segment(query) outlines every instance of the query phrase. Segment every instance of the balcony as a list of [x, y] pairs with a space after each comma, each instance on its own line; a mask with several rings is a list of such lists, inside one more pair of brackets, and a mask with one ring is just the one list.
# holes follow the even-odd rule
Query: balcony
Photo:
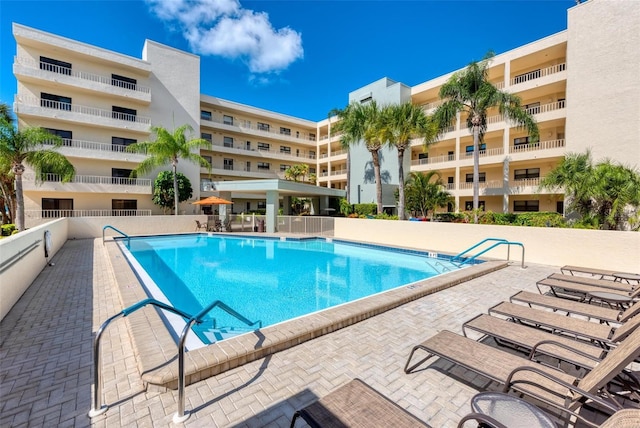
[[[503, 180], [489, 180], [491, 181], [479, 182], [479, 189], [501, 189], [503, 186]], [[460, 182], [459, 185], [459, 190], [464, 190], [473, 189], [473, 182]]]
[[540, 141], [536, 143], [530, 144], [523, 144], [515, 146], [510, 146], [509, 151], [510, 154], [519, 153], [525, 153], [533, 151], [546, 150], [559, 149], [563, 149], [565, 146], [565, 139], [555, 139], [557, 140]]
[[522, 74], [510, 79], [510, 85], [517, 85], [534, 80], [540, 79], [544, 77], [556, 74], [562, 72], [566, 71], [566, 63], [563, 63], [532, 71], [528, 73]]
[[126, 146], [122, 145], [113, 144], [73, 139], [63, 139], [63, 144], [56, 150], [60, 153], [68, 157], [112, 160], [138, 163], [142, 161], [146, 158], [146, 154], [135, 153], [126, 151]]
[[15, 96], [14, 112], [21, 115], [47, 118], [72, 122], [76, 122], [93, 126], [97, 126], [121, 130], [124, 129], [149, 134], [150, 118], [107, 110], [98, 108], [38, 98], [26, 95]]
[[72, 217], [102, 217], [125, 216], [129, 217], [142, 216], [151, 216], [151, 210], [123, 209], [100, 209], [82, 210], [52, 209], [50, 210], [25, 210], [25, 217], [28, 219], [33, 219], [35, 220], [53, 218]]
[[147, 179], [101, 176], [76, 175], [71, 182], [62, 183], [59, 175], [53, 174], [43, 174], [43, 180], [36, 182], [36, 177], [35, 173], [25, 173], [23, 176], [23, 186], [25, 191], [48, 191], [65, 192], [88, 193], [144, 194], [148, 195], [152, 194], [152, 179]]
[[108, 94], [118, 98], [124, 99], [149, 105], [151, 101], [151, 93], [150, 88], [136, 84], [114, 79], [110, 76], [106, 76], [73, 69], [52, 64], [38, 61], [32, 58], [17, 56], [14, 59], [13, 71], [19, 80], [28, 81], [33, 81], [44, 80], [61, 85], [78, 88], [103, 94]]
[[411, 163], [412, 166], [426, 165], [442, 163], [455, 161], [455, 155], [442, 155], [415, 160], [414, 159]]
[[235, 144], [215, 142], [211, 145], [214, 151], [222, 153], [237, 154], [245, 156], [253, 156], [263, 158], [270, 158], [282, 160], [294, 160], [297, 162], [304, 162], [309, 159], [313, 160], [315, 164], [316, 152], [292, 148], [292, 150], [288, 152], [282, 151], [278, 148], [277, 149], [267, 148], [248, 147], [244, 144]]
[[250, 121], [243, 120], [230, 122], [212, 117], [206, 119], [201, 117], [201, 125], [207, 126], [217, 129], [230, 131], [247, 133], [256, 137], [267, 137], [281, 141], [287, 141], [307, 144], [316, 141], [316, 135], [311, 133], [299, 132], [294, 135], [289, 135], [281, 132], [274, 127], [254, 124]]

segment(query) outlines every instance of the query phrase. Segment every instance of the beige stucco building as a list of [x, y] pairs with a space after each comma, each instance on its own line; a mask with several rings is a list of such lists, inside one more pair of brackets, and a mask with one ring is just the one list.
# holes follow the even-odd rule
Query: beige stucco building
[[[195, 135], [212, 141], [212, 149], [200, 152], [212, 165], [211, 171], [182, 160], [178, 169], [189, 177], [194, 188], [193, 200], [217, 194], [215, 182], [283, 178], [287, 167], [306, 163], [320, 186], [344, 190], [350, 182], [350, 203], [374, 202], [374, 185], [367, 177], [368, 152], [363, 147], [352, 147], [347, 168], [347, 151], [340, 146], [340, 136], [330, 133], [336, 118], [312, 122], [200, 93], [200, 57], [146, 40], [141, 60], [16, 24], [12, 27], [16, 42], [14, 71], [18, 84], [14, 107], [20, 126], [42, 126], [64, 138], [63, 152], [76, 167], [77, 175], [73, 183], [60, 184], [54, 175], [37, 184], [32, 170], [24, 176], [25, 202], [28, 218], [60, 215], [61, 210], [73, 210], [75, 215], [102, 215], [119, 209], [123, 215], [161, 213], [151, 201], [153, 174], [133, 179], [129, 174], [144, 157], [123, 150], [129, 143], [151, 139], [150, 125], [172, 129], [177, 124], [190, 124]], [[533, 114], [540, 128], [540, 143], [530, 144], [525, 132], [504, 121], [497, 111], [489, 115], [489, 124], [480, 153], [480, 202], [489, 210], [498, 212], [529, 211], [563, 211], [563, 194], [538, 191], [538, 182], [568, 153], [590, 149], [595, 160], [608, 158], [636, 168], [640, 163], [640, 32], [640, 3], [591, 0], [568, 9], [568, 29], [493, 57], [488, 75], [498, 88], [518, 94], [529, 112]], [[415, 141], [405, 159], [405, 172], [438, 170], [455, 200], [449, 210], [468, 210], [472, 199], [472, 139], [463, 116], [426, 154], [420, 141]], [[345, 95], [345, 103], [373, 99], [383, 103], [412, 101], [431, 113], [439, 104], [438, 90], [455, 71], [412, 87], [385, 78]], [[397, 157], [391, 152], [384, 157], [382, 168], [386, 173], [383, 205], [394, 208], [393, 190], [397, 184]], [[266, 208], [264, 194], [232, 194], [234, 213]], [[189, 214], [200, 212], [198, 207], [183, 202], [181, 212]]]

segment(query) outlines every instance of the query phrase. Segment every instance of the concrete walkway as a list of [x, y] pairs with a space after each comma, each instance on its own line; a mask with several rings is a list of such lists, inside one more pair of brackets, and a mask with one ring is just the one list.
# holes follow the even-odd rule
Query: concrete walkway
[[[293, 412], [353, 378], [360, 378], [415, 415], [435, 427], [455, 427], [459, 419], [469, 412], [469, 399], [480, 390], [499, 388], [496, 384], [443, 361], [432, 362], [429, 368], [406, 376], [402, 369], [414, 344], [443, 329], [459, 332], [463, 322], [522, 289], [535, 290], [535, 281], [560, 270], [553, 266], [530, 265], [524, 270], [515, 265], [413, 302], [357, 324], [186, 387], [187, 408], [192, 414], [185, 427], [288, 427]], [[147, 391], [141, 382], [125, 322], [121, 319], [112, 324], [103, 339], [103, 373], [105, 385], [105, 401], [110, 407], [106, 413], [92, 420], [87, 417], [92, 401], [92, 335], [104, 320], [122, 309], [110, 264], [100, 239], [68, 241], [52, 260], [56, 264], [46, 268], [0, 324], [0, 427], [40, 426], [109, 426], [173, 426], [171, 419], [177, 408], [177, 391]]]

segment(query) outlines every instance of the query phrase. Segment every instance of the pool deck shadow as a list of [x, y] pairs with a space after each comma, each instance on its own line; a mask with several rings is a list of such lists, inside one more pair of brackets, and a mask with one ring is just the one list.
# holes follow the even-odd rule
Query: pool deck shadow
[[[264, 328], [193, 350], [185, 354], [185, 383], [188, 385], [219, 374], [226, 371], [354, 324], [400, 306], [406, 303], [454, 286], [508, 266], [507, 261], [488, 261], [378, 294]], [[145, 308], [126, 317], [129, 323], [134, 349], [143, 381], [153, 388], [166, 389], [178, 389], [177, 347], [175, 338], [168, 330], [156, 308]], [[149, 297], [114, 240], [106, 244], [123, 305], [127, 307]]]

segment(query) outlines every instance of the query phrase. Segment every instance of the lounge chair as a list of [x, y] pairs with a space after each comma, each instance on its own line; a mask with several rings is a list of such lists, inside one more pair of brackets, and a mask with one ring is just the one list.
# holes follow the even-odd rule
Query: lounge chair
[[559, 363], [563, 361], [590, 370], [606, 355], [606, 350], [590, 343], [573, 339], [566, 336], [552, 334], [546, 331], [515, 323], [486, 314], [481, 314], [462, 324], [463, 335], [468, 338], [468, 330], [474, 331], [483, 335], [494, 338], [498, 344], [511, 346], [526, 352], [530, 360], [535, 361], [538, 354], [542, 354], [556, 359]]
[[[404, 369], [405, 373], [410, 373], [433, 356], [438, 356], [503, 385], [503, 392], [511, 390], [521, 393], [571, 415], [581, 420], [590, 426], [598, 426], [584, 418], [578, 411], [587, 401], [615, 413], [623, 407], [612, 398], [616, 394], [608, 389], [609, 383], [640, 354], [640, 330], [635, 331], [615, 348], [598, 364], [581, 379], [549, 367], [523, 358], [454, 333], [444, 330], [414, 347], [411, 351]], [[417, 350], [426, 352], [427, 356], [416, 363], [412, 364], [412, 360]]]
[[576, 318], [569, 317], [549, 311], [531, 308], [527, 306], [507, 302], [503, 302], [489, 309], [489, 314], [496, 314], [504, 316], [523, 324], [538, 327], [554, 333], [558, 333], [586, 339], [600, 344], [603, 348], [607, 349], [619, 343], [640, 326], [640, 316], [632, 318], [617, 328], [607, 325]]
[[589, 299], [590, 293], [608, 293], [622, 296], [629, 302], [636, 298], [640, 297], [640, 286], [634, 290], [624, 291], [618, 291], [610, 288], [606, 288], [575, 282], [564, 281], [550, 278], [546, 278], [537, 282], [536, 285], [541, 295], [546, 293], [541, 287], [548, 287], [553, 295], [560, 297], [564, 297], [573, 298], [577, 300], [584, 301]]
[[576, 266], [566, 265], [560, 268], [560, 271], [565, 275], [567, 271], [570, 275], [574, 275], [576, 273], [581, 273], [590, 275], [594, 277], [598, 277], [603, 280], [616, 280], [616, 274], [622, 273], [625, 274], [632, 274], [630, 273], [611, 270], [598, 269]]
[[511, 302], [520, 302], [528, 304], [530, 307], [534, 306], [538, 306], [550, 309], [554, 311], [562, 311], [568, 314], [572, 314], [584, 316], [604, 322], [622, 323], [640, 312], [640, 303], [634, 303], [627, 309], [623, 311], [606, 307], [598, 306], [561, 298], [524, 291], [521, 291], [510, 297]]
[[195, 231], [204, 230], [202, 229], [207, 230], [207, 224], [205, 223], [201, 223], [200, 221], [196, 220], [195, 219], [196, 227]]
[[630, 284], [586, 277], [582, 276], [576, 276], [553, 273], [546, 278], [561, 281], [580, 283], [596, 287], [604, 288], [622, 292], [631, 292], [639, 287], [635, 284]]

